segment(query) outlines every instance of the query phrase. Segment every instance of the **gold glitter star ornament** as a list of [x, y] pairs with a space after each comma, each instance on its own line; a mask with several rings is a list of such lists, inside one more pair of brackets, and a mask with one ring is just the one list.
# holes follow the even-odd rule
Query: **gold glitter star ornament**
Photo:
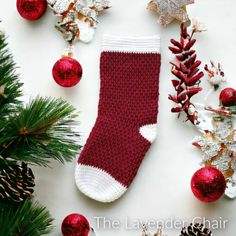
[[175, 19], [179, 20], [181, 22], [185, 22], [189, 21], [189, 17], [186, 8], [187, 5], [195, 3], [194, 2], [194, 0], [151, 0], [153, 1], [149, 2], [148, 7], [149, 10], [157, 12], [157, 13], [159, 16], [159, 22], [162, 26], [166, 26], [172, 22]]

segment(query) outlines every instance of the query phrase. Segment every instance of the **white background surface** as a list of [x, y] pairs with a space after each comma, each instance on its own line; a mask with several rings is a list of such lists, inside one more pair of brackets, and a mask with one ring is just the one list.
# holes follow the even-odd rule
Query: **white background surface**
[[[83, 65], [84, 75], [79, 85], [71, 89], [65, 89], [56, 85], [51, 77], [51, 70], [54, 63], [60, 56], [66, 45], [61, 36], [53, 27], [56, 20], [49, 9], [42, 19], [34, 23], [27, 22], [20, 18], [16, 11], [15, 0], [0, 2], [0, 9], [1, 27], [9, 36], [9, 46], [20, 69], [18, 70], [24, 83], [25, 100], [38, 94], [45, 96], [62, 97], [78, 108], [81, 112], [80, 121], [81, 121], [80, 130], [83, 136], [82, 143], [84, 143], [94, 123], [96, 117], [99, 91], [99, 59], [101, 42], [103, 33], [138, 36], [160, 34], [162, 41], [162, 67], [160, 79], [159, 122], [158, 137], [144, 161], [136, 178], [128, 192], [119, 200], [111, 204], [101, 204], [87, 198], [77, 191], [74, 182], [74, 170], [75, 162], [63, 166], [56, 162], [52, 162], [52, 169], [35, 168], [36, 182], [36, 197], [48, 207], [55, 219], [56, 228], [51, 236], [60, 236], [60, 223], [66, 215], [75, 212], [84, 214], [96, 229], [94, 216], [102, 216], [120, 221], [121, 225], [118, 230], [97, 229], [97, 236], [137, 236], [142, 234], [138, 231], [125, 229], [124, 221], [127, 216], [131, 222], [136, 219], [149, 220], [165, 220], [171, 217], [183, 220], [191, 220], [197, 216], [212, 219], [224, 218], [229, 221], [225, 230], [214, 231], [214, 236], [233, 236], [236, 232], [236, 202], [224, 197], [215, 204], [204, 204], [194, 198], [189, 187], [190, 180], [194, 172], [199, 168], [200, 152], [191, 146], [191, 141], [196, 133], [194, 129], [179, 121], [170, 111], [172, 104], [167, 98], [168, 94], [172, 91], [169, 61], [172, 57], [167, 48], [170, 38], [178, 38], [179, 30], [177, 22], [162, 30], [157, 23], [156, 15], [146, 11], [146, 0], [111, 0], [113, 7], [108, 11], [100, 16], [100, 23], [93, 42], [88, 45], [76, 44], [75, 49], [75, 55]], [[198, 56], [204, 63], [211, 59], [222, 62], [229, 82], [236, 87], [235, 69], [236, 39], [236, 17], [235, 12], [236, 4], [235, 0], [198, 0], [195, 5], [189, 7], [190, 17], [197, 17], [206, 24], [208, 31], [197, 36], [198, 40], [197, 44]], [[166, 230], [169, 236], [179, 235], [179, 230]], [[198, 96], [200, 101], [202, 96]]]

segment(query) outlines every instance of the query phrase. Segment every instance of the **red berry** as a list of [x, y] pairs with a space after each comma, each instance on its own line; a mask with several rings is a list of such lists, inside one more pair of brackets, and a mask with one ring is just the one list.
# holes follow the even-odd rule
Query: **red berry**
[[220, 96], [219, 98], [222, 104], [222, 105], [227, 107], [236, 105], [236, 90], [235, 90], [232, 88], [226, 88], [221, 91]]
[[54, 64], [52, 72], [54, 80], [56, 81], [56, 83], [63, 87], [72, 87], [76, 85], [81, 80], [82, 74], [82, 68], [79, 62], [76, 60], [70, 57], [64, 57], [60, 59]]
[[17, 0], [17, 9], [19, 13], [24, 19], [32, 21], [39, 19], [45, 12], [47, 8], [47, 1], [45, 0]]

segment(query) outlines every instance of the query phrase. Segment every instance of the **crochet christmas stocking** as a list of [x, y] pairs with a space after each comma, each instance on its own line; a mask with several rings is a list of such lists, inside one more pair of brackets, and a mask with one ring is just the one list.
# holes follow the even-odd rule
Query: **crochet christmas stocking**
[[132, 182], [146, 153], [156, 136], [156, 128], [158, 108], [158, 90], [160, 66], [160, 37], [124, 38], [105, 36], [103, 40], [103, 50], [100, 61], [100, 73], [101, 77], [100, 96], [98, 111], [98, 115], [96, 122], [84, 147], [77, 164], [75, 174], [76, 183], [81, 192], [91, 198], [101, 202], [110, 202], [116, 200], [125, 192]]

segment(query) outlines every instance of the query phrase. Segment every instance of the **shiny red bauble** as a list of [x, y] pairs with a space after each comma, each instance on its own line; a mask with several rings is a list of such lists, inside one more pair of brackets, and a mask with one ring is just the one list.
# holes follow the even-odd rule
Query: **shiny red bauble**
[[56, 83], [63, 87], [72, 87], [76, 85], [81, 80], [82, 74], [82, 68], [79, 62], [76, 60], [70, 57], [63, 57], [60, 59], [54, 64], [52, 72], [54, 80], [56, 81]]
[[17, 9], [19, 13], [23, 18], [27, 20], [32, 21], [39, 19], [45, 12], [47, 8], [47, 1], [45, 0], [17, 0]]
[[69, 214], [63, 221], [61, 227], [61, 229], [63, 236], [88, 236], [90, 230], [90, 226], [88, 221], [83, 215], [77, 214]]
[[222, 104], [222, 105], [227, 107], [236, 105], [236, 90], [232, 88], [226, 88], [222, 90], [220, 94], [220, 98], [219, 98]]
[[197, 198], [201, 201], [206, 202], [213, 202], [217, 200], [224, 194], [226, 187], [226, 182], [225, 178], [222, 173], [222, 172], [217, 169], [213, 167], [206, 167], [198, 170], [193, 176], [191, 182], [191, 187], [192, 191], [196, 198]]

